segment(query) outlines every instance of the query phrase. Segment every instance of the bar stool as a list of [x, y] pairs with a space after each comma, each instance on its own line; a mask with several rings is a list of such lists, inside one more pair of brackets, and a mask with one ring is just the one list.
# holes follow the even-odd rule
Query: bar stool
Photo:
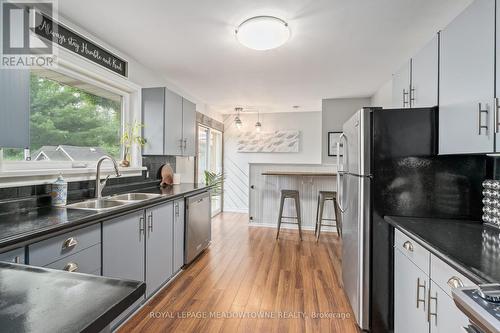
[[[315, 233], [317, 242], [319, 239], [321, 230], [321, 226], [335, 226], [332, 224], [324, 224], [323, 221], [336, 221], [335, 225], [337, 230], [338, 235], [341, 237], [341, 220], [340, 215], [338, 212], [337, 200], [335, 191], [319, 191], [318, 198], [317, 207], [316, 222]], [[335, 219], [328, 219], [323, 217], [324, 207], [326, 201], [333, 201], [333, 206], [335, 217]]]
[[[300, 240], [302, 240], [301, 227], [301, 218], [300, 203], [299, 190], [281, 190], [280, 206], [279, 211], [278, 224], [278, 228], [277, 232], [276, 239], [278, 239], [281, 225], [282, 223], [287, 224], [298, 224], [299, 234]], [[297, 216], [293, 217], [287, 217], [283, 216], [283, 211], [285, 199], [294, 199], [295, 201], [296, 212]], [[282, 219], [296, 219], [298, 222], [282, 222]]]

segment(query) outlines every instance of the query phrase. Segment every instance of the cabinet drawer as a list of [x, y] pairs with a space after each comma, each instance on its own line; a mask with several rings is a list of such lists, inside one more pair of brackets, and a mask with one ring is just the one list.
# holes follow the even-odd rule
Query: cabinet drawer
[[465, 286], [477, 286], [473, 282], [440, 259], [433, 255], [431, 255], [431, 279], [442, 289], [451, 297], [452, 297], [451, 289], [454, 284], [458, 286], [462, 285]]
[[407, 257], [418, 267], [426, 274], [429, 275], [430, 257], [430, 252], [428, 251], [411, 238], [407, 236], [395, 228], [395, 247], [403, 253]]
[[57, 261], [50, 264], [44, 267], [55, 269], [64, 270], [73, 271], [78, 273], [95, 274], [98, 270], [100, 273], [101, 263], [101, 246], [102, 245], [98, 244], [91, 247]]
[[25, 251], [24, 247], [5, 252], [0, 254], [0, 261], [4, 261], [9, 262], [24, 264], [25, 262]]
[[85, 249], [101, 242], [100, 224], [96, 224], [85, 228], [75, 230], [46, 240], [30, 245], [29, 246], [29, 264], [36, 266], [45, 266], [56, 261]]

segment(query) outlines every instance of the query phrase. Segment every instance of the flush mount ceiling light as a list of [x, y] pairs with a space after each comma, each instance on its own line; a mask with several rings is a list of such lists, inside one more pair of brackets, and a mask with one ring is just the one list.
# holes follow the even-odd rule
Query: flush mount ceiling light
[[248, 19], [242, 22], [235, 31], [237, 40], [243, 45], [254, 50], [268, 50], [276, 48], [287, 42], [290, 37], [290, 30], [287, 22], [279, 18], [271, 16], [257, 16]]

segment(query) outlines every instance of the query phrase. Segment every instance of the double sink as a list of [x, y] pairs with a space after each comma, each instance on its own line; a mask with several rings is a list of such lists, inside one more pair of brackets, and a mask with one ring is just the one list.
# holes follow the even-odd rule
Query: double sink
[[66, 208], [75, 209], [97, 211], [105, 211], [113, 209], [130, 204], [136, 203], [160, 197], [162, 196], [160, 194], [144, 193], [124, 193], [126, 194], [115, 195], [107, 197], [95, 199], [87, 200], [85, 201], [67, 205]]

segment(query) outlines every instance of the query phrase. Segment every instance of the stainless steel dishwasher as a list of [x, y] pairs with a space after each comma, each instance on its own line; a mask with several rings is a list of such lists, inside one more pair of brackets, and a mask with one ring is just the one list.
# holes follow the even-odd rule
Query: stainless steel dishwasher
[[185, 242], [184, 263], [187, 264], [191, 263], [200, 253], [210, 245], [211, 239], [211, 211], [210, 192], [204, 192], [194, 196], [186, 197], [186, 231]]

